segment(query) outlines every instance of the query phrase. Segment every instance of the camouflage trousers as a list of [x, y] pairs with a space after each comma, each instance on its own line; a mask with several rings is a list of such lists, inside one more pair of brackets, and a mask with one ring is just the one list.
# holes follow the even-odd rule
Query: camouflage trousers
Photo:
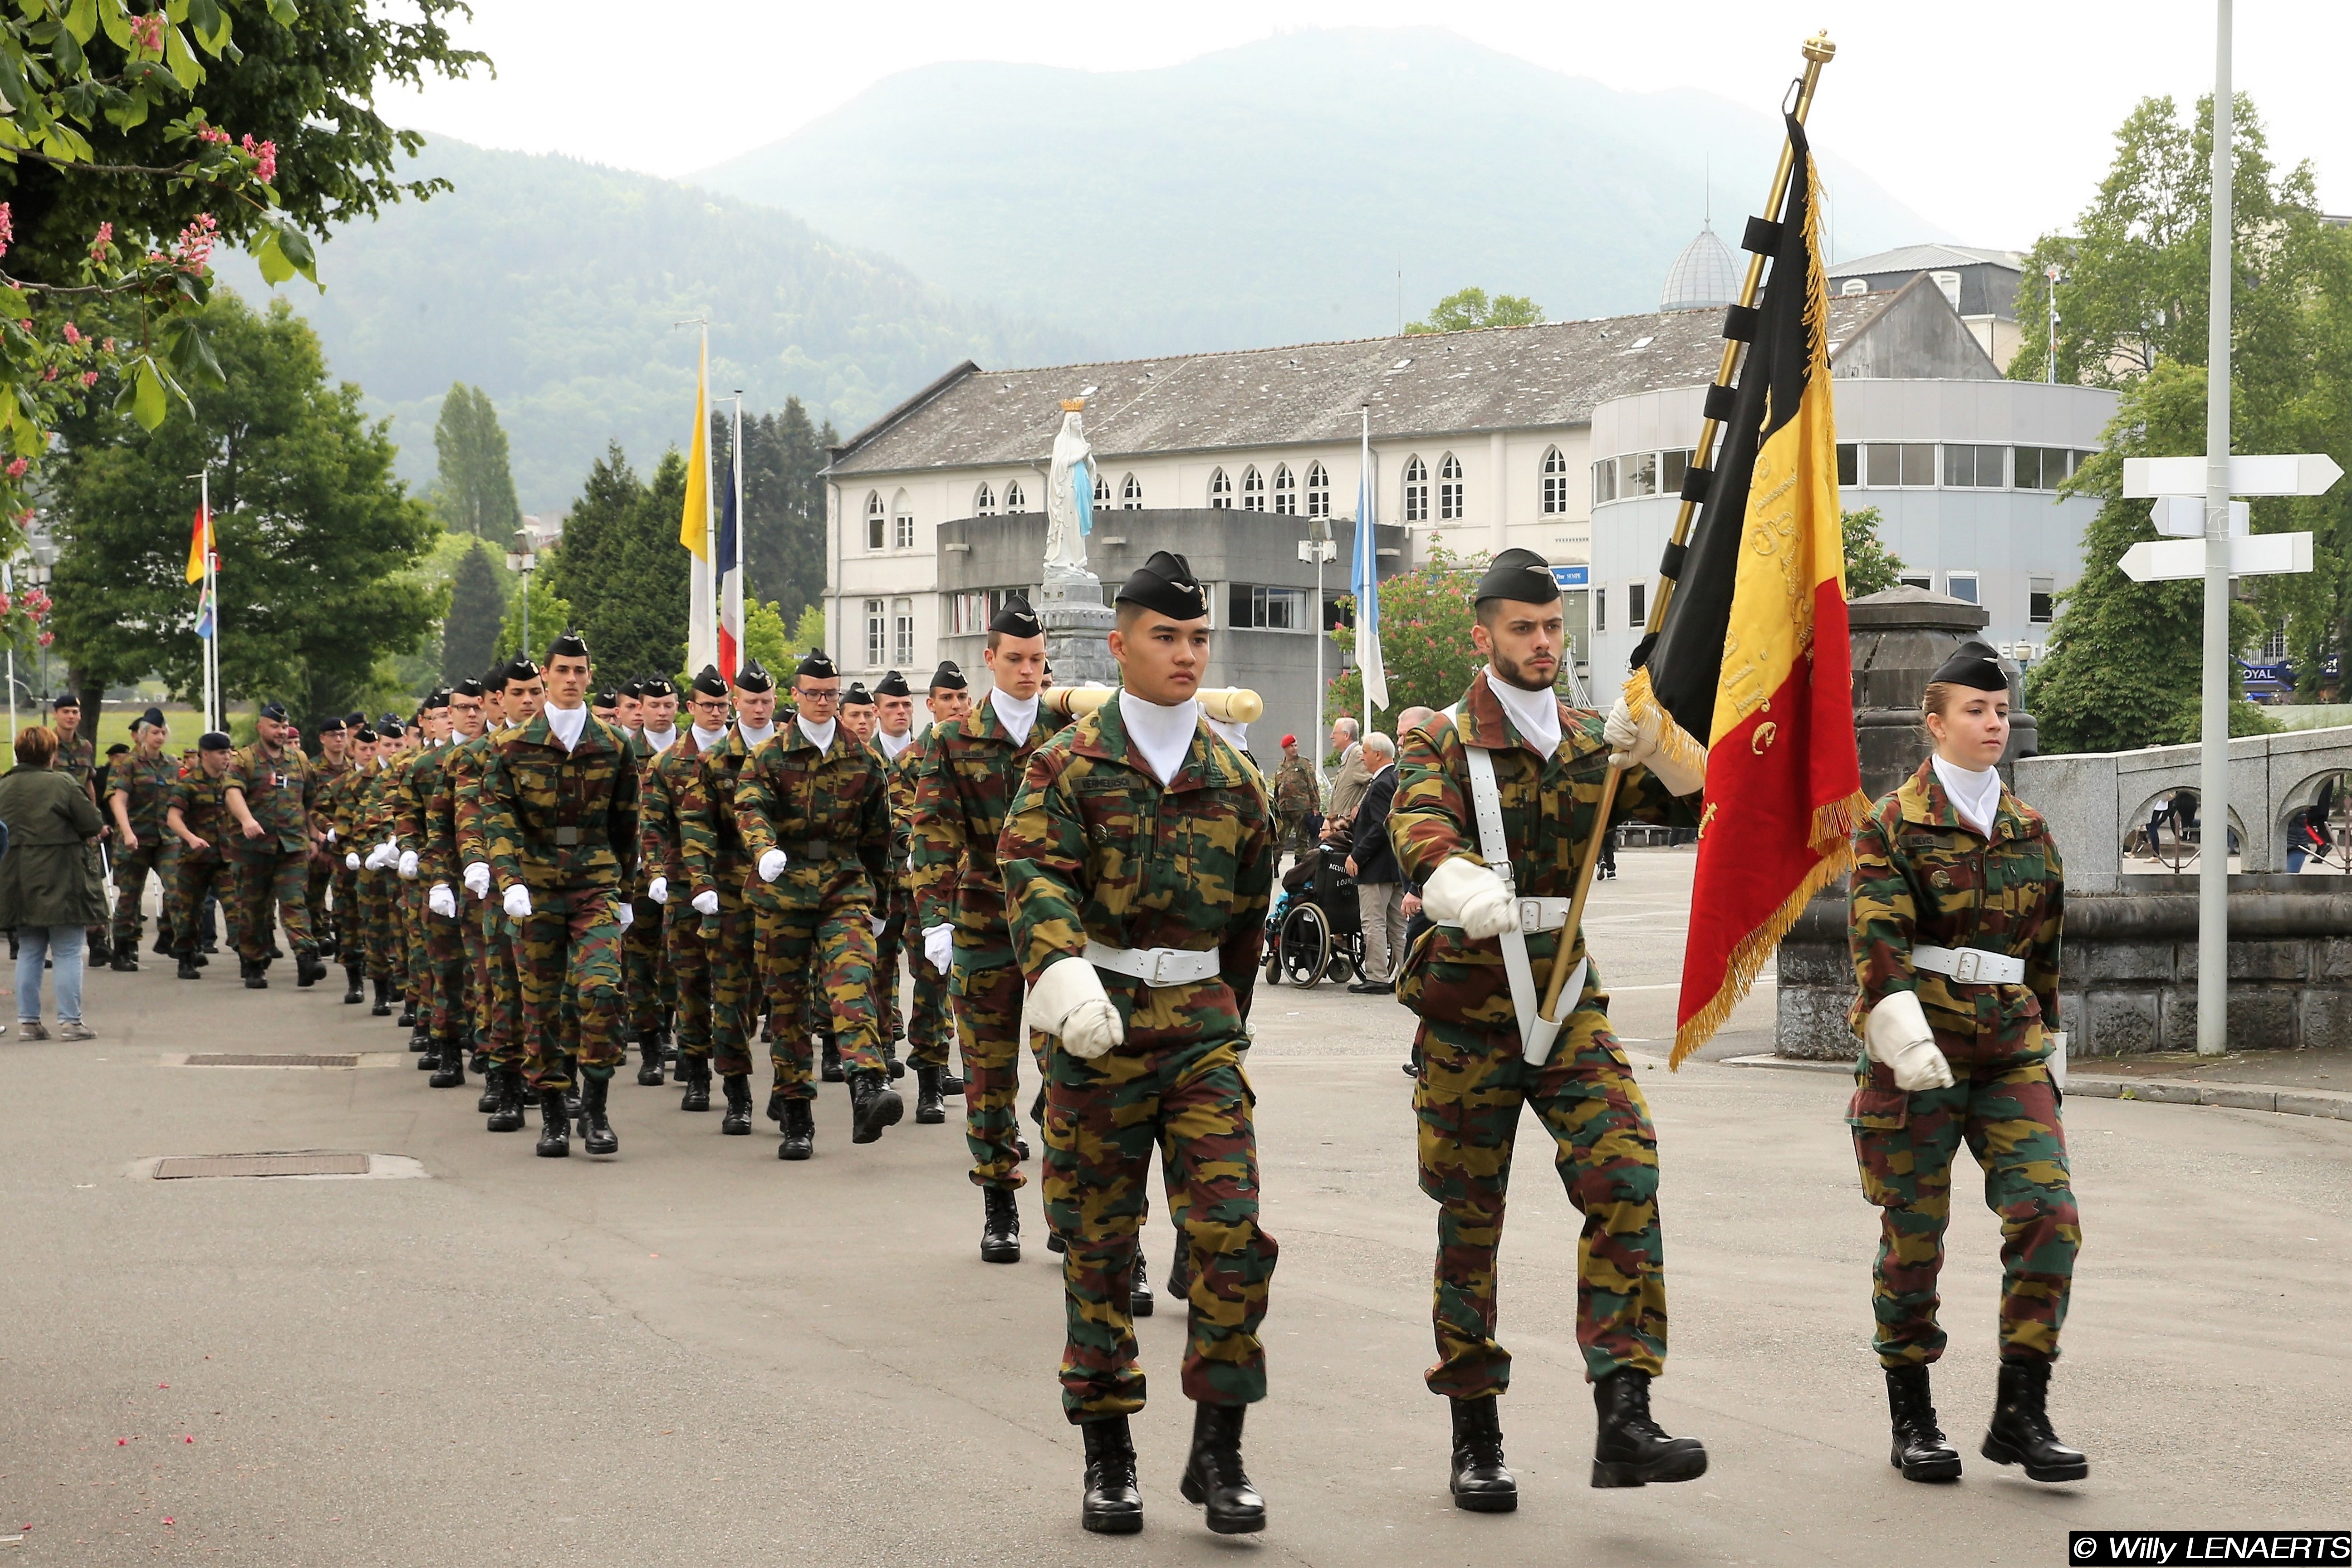
[[618, 921], [619, 897], [612, 889], [530, 889], [532, 914], [514, 924], [527, 1079], [535, 1089], [572, 1088], [573, 1060], [585, 1079], [609, 1079], [622, 1060], [622, 933]]
[[500, 1067], [521, 1068], [524, 1057], [519, 982], [510, 924], [497, 900], [475, 900], [469, 892], [460, 891], [458, 897], [469, 969], [472, 1023], [475, 1045]]
[[835, 1035], [845, 1072], [885, 1072], [877, 1025], [876, 946], [870, 922], [870, 903], [862, 898], [827, 901], [814, 908], [793, 906], [763, 890], [752, 896], [774, 1091], [786, 1100], [814, 1098], [814, 1052], [808, 1029], [801, 1026], [805, 1011], [812, 1008], [817, 1026]]
[[2054, 1360], [2081, 1236], [2061, 1117], [2061, 1097], [2042, 1059], [2004, 1059], [1971, 1065], [1966, 1046], [1939, 1033], [1957, 1081], [1951, 1088], [1906, 1093], [1895, 1087], [1891, 1072], [1865, 1058], [1849, 1114], [1864, 1196], [1882, 1210], [1881, 1241], [1874, 1269], [1874, 1345], [1885, 1366], [1935, 1363], [1948, 1341], [1937, 1321], [1937, 1283], [1950, 1205], [1951, 1165], [1963, 1141], [1984, 1172], [1986, 1204], [2000, 1220], [2003, 1279], [1998, 1321], [1999, 1348], [2003, 1360]]
[[346, 967], [364, 967], [365, 945], [365, 924], [359, 912], [358, 873], [341, 864], [340, 846], [336, 846], [337, 857], [331, 868], [332, 903], [331, 910], [331, 927], [337, 942], [339, 961]]
[[1655, 1140], [1644, 1101], [1601, 1007], [1589, 1000], [1576, 1009], [1547, 1064], [1531, 1068], [1521, 1055], [1517, 1027], [1423, 1020], [1416, 1040], [1420, 1069], [1414, 1095], [1421, 1188], [1440, 1205], [1432, 1313], [1438, 1360], [1424, 1374], [1432, 1392], [1458, 1399], [1500, 1394], [1509, 1386], [1510, 1355], [1497, 1341], [1496, 1265], [1515, 1140], [1523, 1104], [1531, 1106], [1556, 1146], [1555, 1163], [1570, 1201], [1581, 1215], [1577, 1325], [1588, 1375], [1596, 1379], [1627, 1365], [1656, 1376], [1663, 1369], [1667, 1336], [1663, 1247], [1656, 1200], [1658, 1172]]
[[198, 852], [184, 850], [176, 858], [173, 900], [184, 915], [173, 925], [176, 954], [184, 959], [196, 952], [204, 901], [208, 895], [217, 900], [226, 920], [228, 948], [242, 951], [236, 867], [215, 851]]
[[[464, 932], [467, 912], [461, 908], [458, 916], [450, 919], [432, 912], [420, 894], [414, 911], [425, 966], [417, 1002], [420, 1019], [436, 1042], [471, 1043], [472, 1022], [467, 983], [469, 973]], [[460, 889], [454, 889], [460, 900], [469, 897]]]
[[408, 984], [404, 992], [416, 1009], [420, 1026], [431, 1027], [430, 1017], [439, 974], [427, 947], [426, 889], [422, 880], [396, 878], [395, 884], [398, 910], [405, 952]]
[[663, 926], [664, 907], [642, 897], [633, 900], [633, 923], [624, 937], [628, 1027], [632, 1038], [641, 1040], [665, 1026], [675, 1005], [673, 985], [663, 959], [665, 939]]
[[355, 872], [360, 888], [359, 903], [364, 924], [367, 974], [373, 979], [388, 981], [405, 990], [405, 951], [396, 921], [398, 877], [390, 870]]
[[[884, 929], [876, 936], [877, 953], [876, 969], [880, 1015], [878, 1026], [883, 1039], [893, 1041], [908, 1038], [908, 1020], [902, 1016], [898, 982], [901, 957], [907, 956], [906, 934], [911, 917], [911, 896], [902, 879], [888, 901]], [[909, 1053], [917, 1065], [940, 1065], [922, 1060]]]
[[1067, 1242], [1064, 1261], [1066, 1342], [1060, 1371], [1064, 1411], [1072, 1424], [1142, 1410], [1146, 1379], [1138, 1363], [1129, 1291], [1156, 1151], [1163, 1157], [1171, 1210], [1181, 1215], [1190, 1260], [1188, 1338], [1180, 1374], [1184, 1395], [1199, 1404], [1246, 1405], [1265, 1396], [1265, 1355], [1259, 1334], [1279, 1247], [1258, 1225], [1259, 1183], [1252, 1114], [1254, 1097], [1241, 1065], [1239, 1025], [1221, 1037], [1190, 1039], [1139, 1022], [1129, 1022], [1128, 1043], [1090, 1062], [1055, 1048], [1049, 1055], [1044, 1184], [1047, 1225]]
[[149, 875], [153, 872], [162, 880], [163, 894], [160, 924], [163, 934], [170, 934], [173, 900], [169, 847], [159, 836], [142, 836], [138, 851], [114, 853], [111, 862], [117, 894], [111, 925], [110, 942], [117, 952], [135, 952], [143, 932], [142, 900]]
[[715, 1071], [724, 1076], [749, 1074], [751, 1065], [749, 1048], [758, 1028], [755, 999], [761, 988], [758, 938], [755, 912], [740, 892], [728, 886], [730, 879], [722, 872], [718, 915], [698, 917], [688, 909], [688, 918], [695, 920], [709, 967], [709, 1050]]
[[704, 936], [702, 918], [680, 897], [674, 897], [665, 910], [666, 918], [663, 927], [665, 970], [676, 999], [676, 1044], [680, 1057], [709, 1058], [712, 1048], [712, 972], [709, 947]]
[[333, 911], [330, 902], [330, 892], [341, 866], [340, 855], [339, 851], [332, 854], [314, 853], [307, 870], [307, 903], [314, 939], [321, 942], [336, 934]]
[[[1006, 946], [969, 948], [958, 952], [948, 978], [953, 989], [955, 1031], [964, 1068], [967, 1145], [974, 1161], [969, 1177], [976, 1186], [1016, 1189], [1025, 1184], [1019, 1154], [1019, 1055], [1024, 1031], [1021, 1018], [1024, 997], [1023, 975]], [[919, 970], [931, 968], [918, 955]]]
[[308, 849], [278, 853], [247, 852], [239, 858], [240, 956], [253, 963], [268, 958], [276, 927], [282, 921], [290, 949], [298, 954], [310, 954], [314, 949], [307, 901]]
[[[949, 974], [940, 974], [922, 954], [919, 944], [908, 949], [908, 966], [912, 972], [912, 995], [906, 1028], [908, 1047], [908, 1059], [911, 1066], [945, 1068], [950, 1065], [949, 1047], [957, 1042], [957, 1031], [950, 1016], [952, 967]], [[889, 988], [895, 1000], [895, 984]]]

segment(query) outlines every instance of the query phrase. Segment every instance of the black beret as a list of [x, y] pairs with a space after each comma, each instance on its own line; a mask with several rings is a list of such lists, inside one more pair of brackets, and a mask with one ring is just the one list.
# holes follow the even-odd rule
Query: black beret
[[774, 686], [773, 679], [756, 658], [747, 658], [732, 678], [732, 684], [738, 689], [747, 692], [757, 693], [772, 690]]
[[479, 682], [485, 692], [502, 691], [509, 682], [509, 673], [508, 665], [500, 664], [485, 672]]
[[667, 678], [656, 676], [645, 679], [635, 683], [639, 698], [649, 700], [672, 697], [677, 695], [676, 689]]
[[991, 620], [988, 629], [991, 633], [1003, 634], [1024, 638], [1044, 636], [1044, 629], [1024, 596], [1016, 594], [1008, 597], [1004, 605]]
[[1531, 550], [1515, 546], [1496, 555], [1476, 585], [1475, 600], [1482, 603], [1492, 598], [1533, 604], [1549, 604], [1561, 599], [1561, 591], [1546, 560]]
[[875, 686], [874, 690], [876, 696], [911, 697], [911, 691], [902, 673], [893, 668]]
[[1990, 692], [2006, 692], [2009, 689], [2008, 679], [2000, 668], [1995, 650], [1981, 641], [1972, 639], [1959, 645], [1930, 678], [1931, 683], [1948, 683]]
[[449, 706], [452, 693], [448, 688], [437, 688], [426, 695], [420, 705], [420, 711], [444, 710]]
[[619, 693], [623, 698], [640, 699], [645, 695], [645, 682], [642, 678], [634, 678], [623, 683], [619, 689]]
[[345, 731], [349, 727], [348, 720], [341, 716], [331, 715], [318, 723], [315, 727], [317, 733], [341, 732]]
[[105, 753], [107, 757], [111, 758], [128, 753], [131, 748], [128, 742], [117, 742], [110, 745]]
[[837, 678], [838, 671], [829, 657], [822, 648], [814, 647], [799, 661], [795, 675], [822, 679]]
[[507, 668], [507, 675], [509, 682], [528, 682], [541, 678], [542, 672], [539, 665], [525, 655], [518, 655]]
[[199, 737], [198, 747], [200, 751], [218, 752], [233, 749], [233, 742], [230, 736], [222, 731], [208, 731]]
[[375, 731], [371, 727], [363, 723], [357, 727], [353, 733], [354, 740], [361, 743], [367, 744], [376, 743], [379, 738]]
[[134, 732], [142, 726], [149, 726], [162, 728], [165, 726], [165, 721], [160, 708], [151, 707], [141, 713], [132, 722], [131, 728]]
[[843, 694], [841, 705], [845, 708], [855, 706], [874, 706], [874, 698], [861, 683], [853, 682]]
[[932, 692], [943, 689], [960, 690], [968, 689], [968, 681], [955, 662], [943, 660], [932, 676], [928, 689]]
[[724, 698], [728, 693], [728, 685], [714, 665], [707, 665], [692, 679], [691, 689], [697, 695]]
[[1159, 550], [1128, 578], [1114, 598], [1116, 603], [1134, 604], [1178, 620], [1205, 619], [1209, 613], [1205, 593], [1182, 554]]
[[592, 706], [601, 708], [614, 708], [617, 706], [618, 693], [613, 689], [605, 689], [595, 693]]
[[383, 739], [398, 740], [404, 737], [406, 728], [394, 717], [387, 715], [379, 724], [380, 736]]
[[557, 637], [549, 646], [549, 657], [551, 660], [558, 657], [584, 658], [590, 657], [587, 646], [580, 635], [574, 630], [567, 629]]
[[343, 715], [347, 724], [353, 726], [362, 725], [367, 721], [363, 710], [353, 710]]
[[61, 694], [53, 700], [51, 705], [53, 709], [71, 708], [79, 710], [81, 705], [79, 697], [69, 691]]
[[466, 678], [457, 681], [448, 689], [451, 696], [463, 696], [478, 699], [485, 695], [483, 682], [470, 678]]
[[287, 721], [289, 717], [288, 710], [281, 701], [270, 701], [259, 709], [259, 716], [281, 722]]

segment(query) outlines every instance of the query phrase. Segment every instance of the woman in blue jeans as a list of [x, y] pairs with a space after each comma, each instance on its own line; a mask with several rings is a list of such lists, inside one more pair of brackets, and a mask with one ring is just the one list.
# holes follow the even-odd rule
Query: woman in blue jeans
[[0, 823], [5, 826], [7, 850], [0, 856], [0, 929], [15, 930], [18, 942], [15, 990], [21, 1037], [33, 1041], [50, 1037], [40, 1019], [44, 960], [53, 962], [59, 1024], [56, 1038], [70, 1041], [93, 1038], [80, 1017], [85, 931], [107, 917], [103, 883], [94, 847], [102, 822], [89, 792], [69, 774], [53, 768], [58, 743], [56, 731], [37, 724], [22, 729], [15, 741], [16, 765], [0, 777]]

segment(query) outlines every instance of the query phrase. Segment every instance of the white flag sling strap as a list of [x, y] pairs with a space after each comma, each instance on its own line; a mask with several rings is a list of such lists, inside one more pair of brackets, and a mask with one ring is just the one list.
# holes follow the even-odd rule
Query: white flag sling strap
[[[1541, 1067], [1549, 1061], [1565, 1020], [1547, 1021], [1540, 1016], [1540, 994], [1534, 978], [1525, 934], [1530, 914], [1546, 926], [1549, 911], [1522, 910], [1521, 931], [1503, 934], [1499, 940], [1520, 1034], [1523, 1057], [1530, 1066]], [[1465, 742], [1481, 856], [1516, 898], [1516, 888], [1505, 833], [1498, 787], [1489, 752]], [[1563, 997], [1580, 997], [1588, 960], [1580, 960], [1563, 990]], [[1523, 906], [1549, 904], [1555, 900], [1519, 900]], [[1457, 709], [1448, 709], [1448, 717], [1459, 724]], [[1562, 940], [1573, 940], [1573, 933], [1564, 933]]]

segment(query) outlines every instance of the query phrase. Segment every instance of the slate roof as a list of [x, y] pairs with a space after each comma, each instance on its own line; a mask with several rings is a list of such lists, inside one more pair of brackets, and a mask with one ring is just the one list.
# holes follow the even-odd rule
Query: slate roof
[[1948, 268], [1974, 265], [1996, 265], [2013, 271], [2021, 270], [2022, 258], [2019, 252], [1930, 243], [1902, 247], [1836, 264], [1825, 269], [1825, 277], [1831, 280], [1853, 276]]
[[[1714, 377], [1722, 348], [1720, 312], [1686, 310], [1457, 332], [1360, 340], [1021, 370], [986, 371], [968, 361], [834, 449], [830, 472], [845, 475], [1045, 462], [1062, 420], [1061, 400], [1084, 395], [1086, 434], [1102, 458], [1357, 440], [1368, 402], [1376, 438], [1412, 438], [1584, 424], [1600, 402], [1644, 391], [1704, 384]], [[1885, 296], [1832, 297], [1829, 338], [1843, 341], [1887, 302]]]

